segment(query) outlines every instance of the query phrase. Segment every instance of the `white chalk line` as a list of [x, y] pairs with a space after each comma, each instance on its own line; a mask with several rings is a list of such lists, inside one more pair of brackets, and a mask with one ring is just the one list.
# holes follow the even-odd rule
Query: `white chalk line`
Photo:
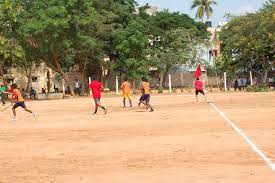
[[238, 127], [220, 110], [214, 105], [216, 104], [211, 103], [210, 104], [219, 114], [238, 134], [245, 140], [245, 142], [249, 144], [254, 152], [259, 155], [266, 164], [274, 171], [275, 171], [275, 165], [264, 153], [257, 145], [253, 143], [245, 133]]

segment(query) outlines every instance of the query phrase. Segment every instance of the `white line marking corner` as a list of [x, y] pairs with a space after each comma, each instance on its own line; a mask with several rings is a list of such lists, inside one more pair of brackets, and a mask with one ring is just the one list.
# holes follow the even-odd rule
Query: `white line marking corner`
[[275, 171], [275, 163], [272, 162], [264, 153], [261, 149], [257, 147], [257, 145], [253, 143], [245, 133], [233, 122], [220, 110], [219, 110], [215, 104], [211, 102], [210, 104], [229, 125], [244, 139], [247, 144], [249, 144], [252, 149], [257, 155], [261, 157], [264, 162], [274, 171]]

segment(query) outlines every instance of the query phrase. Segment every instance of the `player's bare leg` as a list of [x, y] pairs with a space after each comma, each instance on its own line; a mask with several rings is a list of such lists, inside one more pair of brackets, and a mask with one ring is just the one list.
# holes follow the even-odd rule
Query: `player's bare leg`
[[31, 113], [35, 119], [37, 117], [37, 113], [33, 112], [33, 111], [27, 108], [24, 108], [25, 111]]
[[125, 109], [126, 105], [126, 98], [123, 98], [123, 106]]
[[94, 114], [96, 114], [98, 109], [98, 107], [99, 107], [104, 110], [104, 113], [107, 114], [107, 108], [106, 108], [102, 105], [100, 101], [96, 102], [98, 101], [95, 101], [95, 105], [96, 105]]
[[16, 112], [15, 108], [12, 108], [13, 116], [12, 121], [15, 121], [16, 119]]
[[132, 100], [129, 98], [130, 107], [132, 107]]
[[203, 94], [206, 104], [207, 103], [211, 102], [207, 99], [207, 98], [205, 94]]
[[150, 112], [153, 112], [154, 110], [150, 103], [142, 101], [139, 102], [145, 105], [143, 106], [147, 106], [145, 107], [150, 108]]
[[94, 101], [95, 103], [95, 110], [93, 114], [95, 114], [93, 115], [97, 114], [98, 109], [98, 105], [96, 101]]

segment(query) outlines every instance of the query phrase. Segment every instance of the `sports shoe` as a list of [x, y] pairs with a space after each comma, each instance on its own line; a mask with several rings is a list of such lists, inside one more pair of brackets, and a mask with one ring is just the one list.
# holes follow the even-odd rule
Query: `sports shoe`
[[33, 112], [35, 113], [32, 113], [34, 118], [37, 119], [37, 113]]
[[16, 121], [16, 117], [14, 117], [10, 120], [12, 121]]
[[152, 109], [148, 112], [154, 112], [154, 109]]
[[107, 107], [104, 111], [105, 116], [107, 113]]

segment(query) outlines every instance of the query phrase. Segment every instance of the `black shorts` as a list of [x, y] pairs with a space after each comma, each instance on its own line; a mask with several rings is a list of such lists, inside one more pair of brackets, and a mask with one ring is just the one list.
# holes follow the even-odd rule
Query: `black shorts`
[[23, 101], [21, 102], [16, 102], [13, 107], [13, 109], [15, 109], [19, 107], [21, 107], [25, 109], [26, 107], [25, 102]]
[[144, 101], [148, 103], [150, 102], [150, 94], [144, 94], [140, 97], [140, 101]]
[[205, 95], [204, 91], [202, 90], [196, 90], [195, 92], [197, 96], [199, 93], [200, 93], [204, 95]]

